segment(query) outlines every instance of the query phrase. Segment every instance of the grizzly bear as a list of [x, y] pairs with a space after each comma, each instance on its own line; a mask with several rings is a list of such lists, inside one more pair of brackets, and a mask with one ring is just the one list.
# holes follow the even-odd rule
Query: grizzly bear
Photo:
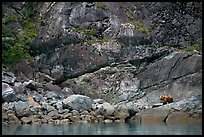
[[160, 95], [160, 100], [165, 104], [173, 102], [173, 97], [165, 95], [161, 96]]

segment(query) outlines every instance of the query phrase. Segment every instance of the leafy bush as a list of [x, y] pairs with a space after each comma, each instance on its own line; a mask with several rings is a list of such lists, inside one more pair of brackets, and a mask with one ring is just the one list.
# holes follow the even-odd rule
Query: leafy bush
[[196, 51], [200, 51], [202, 48], [202, 38], [198, 38], [196, 42], [194, 44], [190, 45], [183, 49], [184, 51], [189, 52], [194, 52], [196, 49]]
[[[33, 9], [27, 9], [24, 16], [21, 19], [21, 21], [17, 19], [16, 13], [9, 12], [4, 14], [2, 17], [2, 63], [16, 63], [22, 60], [23, 59], [27, 59], [31, 57], [29, 54], [29, 45], [33, 39], [37, 36], [38, 31], [36, 27], [36, 22], [31, 19], [33, 18], [35, 13], [34, 13]], [[21, 33], [18, 33], [17, 29], [17, 25], [12, 25], [12, 23], [18, 23], [22, 22], [22, 29]]]
[[103, 2], [97, 2], [96, 5], [97, 8], [105, 9], [106, 8], [106, 4]]
[[135, 20], [135, 18], [132, 12], [128, 11], [127, 12], [127, 17], [132, 20]]
[[2, 53], [2, 57], [5, 62], [10, 63], [18, 62], [25, 58], [30, 58], [30, 54], [29, 56], [28, 51], [27, 47], [26, 47], [23, 45], [19, 43], [16, 43], [14, 46], [10, 46], [7, 51], [6, 51]]
[[96, 31], [93, 29], [87, 29], [79, 27], [74, 29], [76, 30], [75, 31], [79, 33], [83, 33], [83, 34], [88, 36], [92, 36], [96, 34]]
[[132, 22], [125, 23], [124, 25], [128, 27], [129, 26], [134, 26], [136, 30], [139, 30], [137, 31], [141, 32], [145, 33], [149, 35], [150, 33], [147, 27], [146, 28], [143, 24], [136, 21], [132, 21]]
[[17, 16], [11, 12], [9, 12], [5, 14], [4, 17], [3, 19], [2, 17], [2, 22], [3, 24], [7, 24], [11, 22], [17, 21]]
[[93, 44], [94, 43], [106, 43], [111, 41], [107, 39], [93, 39], [95, 40], [92, 40], [89, 42]]

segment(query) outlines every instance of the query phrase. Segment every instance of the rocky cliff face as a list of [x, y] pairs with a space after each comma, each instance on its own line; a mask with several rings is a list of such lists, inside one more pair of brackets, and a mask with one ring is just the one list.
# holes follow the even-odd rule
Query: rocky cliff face
[[[77, 3], [61, 2], [55, 2], [53, 3], [45, 3], [41, 4], [40, 17], [44, 19], [43, 22], [47, 24], [41, 32], [39, 36], [33, 42], [32, 47], [34, 52], [44, 53], [39, 60], [39, 67], [46, 68], [52, 70], [58, 65], [61, 65], [64, 69], [65, 77], [74, 77], [109, 64], [113, 62], [129, 61], [133, 61], [138, 65], [147, 58], [151, 61], [172, 51], [163, 47], [174, 47], [183, 48], [190, 44], [195, 43], [197, 39], [202, 38], [201, 23], [201, 4], [197, 3], [173, 3], [169, 2], [159, 3], [138, 2], [124, 3], [100, 2], [96, 3], [82, 2]], [[74, 56], [73, 53], [77, 53]]]
[[[111, 112], [114, 116], [119, 115], [117, 110], [124, 109], [124, 119], [130, 119], [144, 121], [144, 117], [152, 119], [148, 114], [153, 115], [159, 114], [152, 108], [160, 102], [159, 95], [172, 95], [175, 102], [155, 109], [167, 109], [160, 120], [167, 121], [178, 114], [174, 114], [174, 110], [183, 111], [187, 111], [189, 117], [191, 117], [193, 112], [187, 108], [194, 109], [196, 114], [200, 115], [200, 111], [202, 111], [202, 100], [199, 95], [202, 95], [202, 45], [192, 52], [185, 52], [186, 48], [190, 47], [202, 38], [202, 3], [196, 2], [183, 2], [179, 3], [165, 2], [83, 2], [46, 2], [44, 3], [33, 3], [33, 9], [35, 12], [36, 27], [41, 28], [38, 35], [31, 43], [31, 52], [35, 57], [31, 62], [27, 61], [23, 61], [16, 65], [13, 71], [17, 81], [21, 82], [33, 80], [39, 84], [31, 83], [31, 87], [24, 87], [23, 91], [30, 95], [34, 95], [35, 91], [41, 92], [52, 91], [63, 94], [64, 98], [74, 94], [79, 94], [87, 96], [93, 99], [102, 99], [114, 106], [115, 113]], [[3, 13], [10, 9], [14, 9], [17, 14], [22, 14], [30, 8], [25, 3], [3, 3]], [[12, 90], [11, 101], [15, 100], [13, 89], [1, 94], [5, 100], [10, 100], [8, 95]], [[150, 111], [138, 113], [135, 117], [134, 114], [144, 109], [150, 109]], [[192, 104], [196, 99], [200, 103]], [[40, 100], [39, 103], [43, 104]]]

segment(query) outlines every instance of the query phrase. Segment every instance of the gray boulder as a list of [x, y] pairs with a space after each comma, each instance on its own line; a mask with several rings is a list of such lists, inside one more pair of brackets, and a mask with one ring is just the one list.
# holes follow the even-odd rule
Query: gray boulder
[[202, 95], [196, 95], [198, 96], [193, 96], [179, 101], [174, 103], [171, 105], [171, 109], [173, 109], [179, 111], [190, 111], [194, 110], [193, 111], [197, 110], [202, 109]]
[[51, 82], [47, 83], [46, 83], [44, 87], [44, 89], [50, 91], [54, 91], [58, 92], [62, 90], [61, 89], [59, 86], [51, 84], [53, 83]]
[[14, 102], [14, 109], [16, 113], [16, 116], [19, 117], [25, 117], [35, 114], [35, 112], [34, 111], [30, 109], [28, 102], [18, 101], [19, 102]]
[[4, 83], [2, 83], [2, 100], [5, 101], [10, 102], [11, 101], [15, 101], [16, 99], [16, 94], [14, 90], [14, 89], [11, 88], [8, 84]]
[[112, 115], [114, 111], [114, 106], [113, 106], [109, 103], [107, 102], [105, 102], [102, 104], [97, 105], [98, 109], [102, 111], [103, 116], [106, 117]]
[[45, 93], [45, 97], [48, 99], [58, 98], [59, 97], [56, 93], [52, 92], [48, 92], [46, 95]]
[[15, 85], [14, 84], [16, 78], [12, 72], [4, 72], [3, 70], [2, 75], [2, 82], [4, 82], [11, 85]]
[[90, 97], [82, 95], [76, 94], [78, 95], [72, 95], [63, 100], [63, 108], [67, 108], [72, 110], [76, 110], [80, 112], [84, 111], [85, 110], [90, 110], [92, 106], [93, 102], [94, 103], [92, 99]]
[[37, 92], [37, 87], [38, 89], [36, 82], [32, 80], [27, 81], [29, 82], [24, 82], [23, 85], [27, 88], [31, 89], [32, 90], [36, 90]]

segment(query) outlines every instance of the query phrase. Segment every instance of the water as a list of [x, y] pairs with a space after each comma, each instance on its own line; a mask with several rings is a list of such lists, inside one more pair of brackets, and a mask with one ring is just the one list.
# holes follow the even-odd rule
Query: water
[[76, 124], [59, 125], [53, 124], [45, 124], [21, 125], [2, 125], [2, 134], [5, 135], [202, 135], [202, 124], [180, 124], [182, 125], [174, 124], [146, 124], [124, 123], [101, 123], [103, 124], [98, 123], [94, 124], [88, 123], [80, 123]]

